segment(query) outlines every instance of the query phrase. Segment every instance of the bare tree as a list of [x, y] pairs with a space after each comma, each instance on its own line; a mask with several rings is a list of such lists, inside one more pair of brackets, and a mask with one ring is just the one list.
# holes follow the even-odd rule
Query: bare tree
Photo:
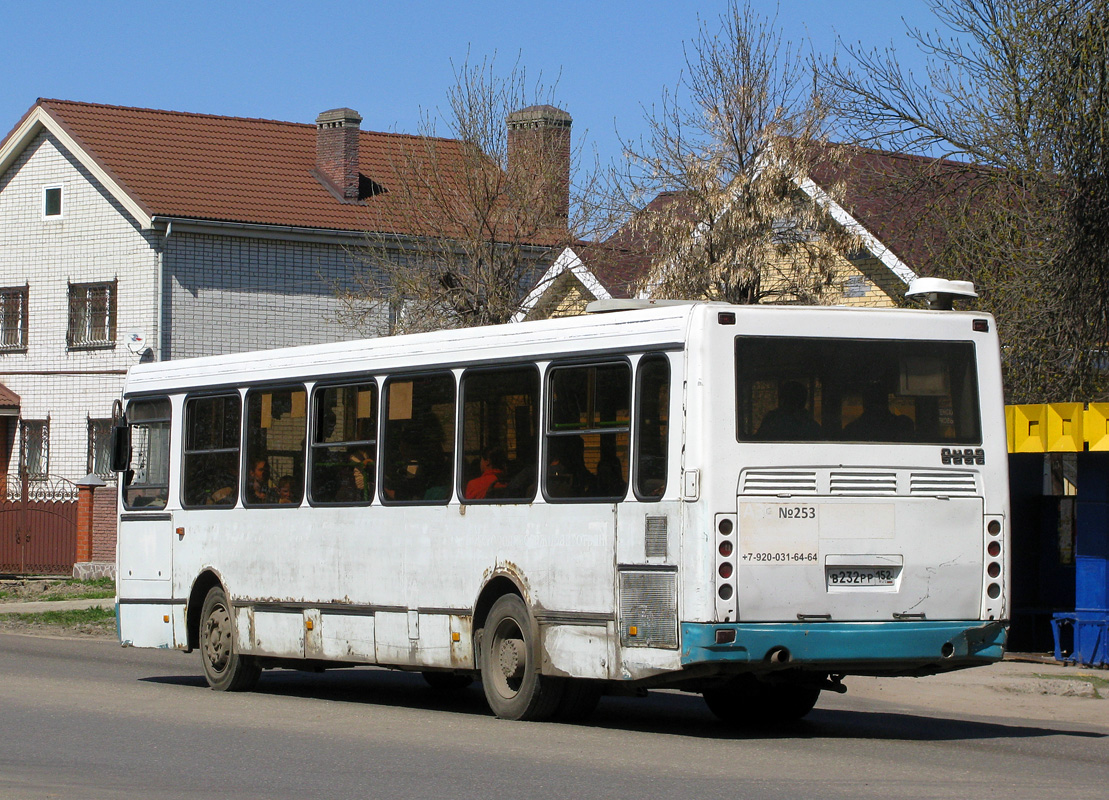
[[[552, 92], [540, 82], [529, 84], [525, 70], [517, 64], [505, 75], [499, 75], [491, 58], [474, 65], [467, 62], [457, 69], [443, 116], [446, 136], [441, 137], [438, 115], [425, 111], [419, 133], [393, 154], [393, 181], [382, 189], [390, 194], [391, 222], [369, 232], [356, 255], [364, 267], [345, 297], [351, 323], [369, 325], [372, 333], [385, 334], [508, 322], [551, 258], [570, 238], [569, 178], [571, 166], [570, 116], [549, 104]], [[384, 304], [391, 310], [386, 325], [373, 310]]]
[[[677, 90], [664, 94], [660, 108], [646, 113], [648, 133], [640, 143], [624, 144], [629, 166], [614, 178], [615, 207], [631, 217], [618, 239], [626, 246], [639, 246], [653, 267], [642, 289], [657, 298], [717, 298], [741, 304], [772, 300], [818, 302], [827, 294], [843, 264], [843, 254], [858, 247], [854, 234], [840, 226], [828, 225], [823, 206], [798, 188], [816, 160], [837, 158], [839, 151], [826, 145], [826, 105], [816, 90], [806, 54], [783, 37], [774, 20], [763, 17], [735, 1], [715, 24], [702, 23], [697, 38], [686, 50], [686, 70]], [[826, 187], [834, 197], [843, 193], [841, 187]]]
[[919, 80], [901, 66], [894, 51], [848, 47], [821, 70], [839, 118], [859, 139], [897, 150], [966, 159], [965, 191], [956, 198], [939, 196], [934, 213], [947, 231], [942, 257], [951, 270], [975, 280], [981, 291], [980, 307], [997, 315], [1003, 342], [1008, 399], [1012, 402], [1091, 400], [1106, 393], [1104, 347], [1109, 338], [1109, 265], [1104, 244], [1109, 236], [1109, 200], [1106, 190], [1109, 92], [1107, 77], [1109, 7], [1104, 0], [928, 0], [943, 31], [909, 30], [927, 60], [926, 74]]

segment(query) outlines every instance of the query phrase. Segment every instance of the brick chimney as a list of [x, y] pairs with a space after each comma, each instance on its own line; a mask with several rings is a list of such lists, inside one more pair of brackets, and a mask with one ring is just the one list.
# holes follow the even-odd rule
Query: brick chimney
[[316, 168], [345, 200], [359, 200], [359, 126], [363, 118], [355, 111], [346, 107], [323, 112], [316, 118], [317, 132], [317, 145]]
[[507, 118], [507, 143], [509, 172], [530, 184], [537, 205], [547, 217], [546, 224], [564, 227], [568, 224], [572, 117], [567, 112], [549, 105], [536, 105], [510, 113]]

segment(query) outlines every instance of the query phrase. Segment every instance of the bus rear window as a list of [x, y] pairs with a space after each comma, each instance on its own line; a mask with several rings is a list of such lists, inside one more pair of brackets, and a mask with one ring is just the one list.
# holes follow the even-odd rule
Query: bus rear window
[[736, 343], [738, 431], [739, 441], [834, 441], [876, 443], [982, 444], [974, 346], [969, 342], [869, 340], [779, 337], [738, 337]]

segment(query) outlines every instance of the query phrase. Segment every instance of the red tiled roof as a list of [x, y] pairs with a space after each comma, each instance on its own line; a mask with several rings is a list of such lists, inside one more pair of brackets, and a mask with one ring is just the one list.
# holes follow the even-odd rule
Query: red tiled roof
[[418, 215], [405, 212], [404, 192], [398, 191], [398, 173], [414, 158], [427, 160], [428, 147], [435, 149], [436, 179], [449, 182], [462, 172], [465, 144], [456, 140], [362, 131], [359, 140], [359, 172], [386, 190], [359, 203], [341, 202], [312, 175], [316, 157], [316, 125], [42, 99], [38, 104], [151, 215], [350, 231], [368, 230], [417, 235]]
[[811, 172], [812, 179], [823, 188], [842, 182], [845, 194], [842, 205], [856, 220], [917, 274], [926, 275], [942, 273], [945, 267], [940, 261], [947, 241], [947, 213], [957, 205], [970, 201], [987, 170], [976, 165], [949, 160], [909, 155], [847, 145], [834, 145], [842, 158], [819, 161]]
[[[646, 276], [651, 266], [651, 257], [656, 245], [634, 223], [632, 218], [602, 243], [575, 248], [585, 264], [614, 298], [631, 298], [638, 289], [638, 285]], [[661, 192], [636, 215], [656, 212], [682, 200], [681, 192]]]
[[20, 397], [12, 391], [2, 384], [0, 384], [0, 408], [13, 408], [18, 409], [20, 406]]

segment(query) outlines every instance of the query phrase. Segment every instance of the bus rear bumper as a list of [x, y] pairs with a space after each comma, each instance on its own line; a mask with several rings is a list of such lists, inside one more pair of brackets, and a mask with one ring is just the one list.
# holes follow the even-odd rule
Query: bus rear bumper
[[1002, 658], [1007, 634], [1007, 623], [996, 621], [900, 621], [896, 622], [862, 622], [681, 624], [682, 662], [685, 667], [711, 664], [740, 667], [745, 671], [796, 668], [855, 674], [924, 674], [992, 663]]

